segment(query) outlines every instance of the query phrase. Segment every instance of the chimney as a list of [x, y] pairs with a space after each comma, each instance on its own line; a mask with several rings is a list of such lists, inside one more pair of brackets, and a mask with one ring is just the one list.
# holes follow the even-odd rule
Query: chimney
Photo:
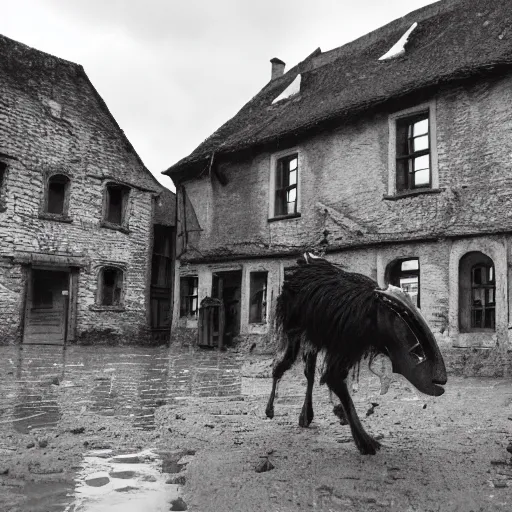
[[284, 74], [285, 64], [284, 62], [277, 58], [274, 58], [269, 61], [272, 63], [271, 76], [271, 80], [273, 80], [283, 75]]

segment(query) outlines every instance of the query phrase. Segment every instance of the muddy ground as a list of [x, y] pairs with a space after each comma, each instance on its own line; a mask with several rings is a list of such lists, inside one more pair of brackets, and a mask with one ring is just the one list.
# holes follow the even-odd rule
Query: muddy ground
[[[395, 379], [386, 395], [381, 396], [378, 378], [365, 371], [351, 384], [355, 404], [365, 428], [380, 440], [382, 448], [376, 456], [360, 456], [353, 443], [348, 426], [339, 425], [325, 387], [314, 387], [315, 418], [309, 429], [301, 429], [297, 423], [306, 383], [299, 365], [285, 375], [278, 394], [275, 419], [266, 419], [264, 410], [270, 386], [270, 360], [267, 355], [238, 355], [239, 365], [222, 366], [222, 353], [209, 356], [215, 362], [215, 378], [206, 381], [193, 375], [179, 393], [156, 394], [154, 408], [145, 410], [151, 428], [145, 428], [114, 406], [106, 412], [91, 401], [91, 393], [104, 382], [109, 382], [109, 396], [117, 394], [117, 403], [123, 403], [122, 371], [134, 373], [127, 364], [125, 370], [110, 364], [80, 381], [78, 369], [68, 379], [48, 384], [52, 401], [58, 405], [59, 415], [46, 425], [24, 423], [23, 430], [8, 408], [15, 403], [4, 398], [0, 416], [0, 510], [16, 512], [66, 511], [71, 512], [190, 510], [195, 511], [393, 511], [512, 511], [512, 460], [506, 448], [512, 441], [512, 384], [510, 380], [450, 377], [445, 394], [437, 399], [418, 394], [406, 381]], [[20, 386], [20, 377], [3, 367], [3, 390], [10, 381], [10, 392]], [[179, 370], [183, 375], [194, 374], [193, 367]], [[32, 411], [24, 410], [25, 417], [38, 414], [37, 407]], [[273, 469], [261, 473], [255, 469], [264, 465]], [[209, 394], [207, 381], [217, 390]], [[139, 394], [153, 388], [139, 387]], [[118, 376], [107, 381], [109, 372]]]

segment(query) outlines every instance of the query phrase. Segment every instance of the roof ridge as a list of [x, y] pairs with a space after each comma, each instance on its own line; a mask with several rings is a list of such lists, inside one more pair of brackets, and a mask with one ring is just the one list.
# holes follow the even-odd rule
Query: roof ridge
[[[17, 50], [21, 50], [28, 53], [33, 53], [52, 58], [59, 63], [67, 65], [72, 67], [79, 68], [83, 67], [81, 64], [68, 60], [38, 49], [30, 46], [24, 43], [20, 42], [2, 34], [0, 34], [0, 40], [2, 39], [13, 48]], [[17, 56], [11, 54], [13, 57]]]
[[[437, 1], [410, 12], [383, 25], [344, 44], [330, 50], [325, 51], [315, 59], [314, 65], [314, 69], [330, 63], [357, 51], [363, 51], [371, 46], [377, 41], [388, 34], [387, 33], [396, 31], [397, 22], [402, 22], [402, 24], [408, 28], [413, 20], [420, 23], [439, 14], [447, 12], [454, 7], [465, 0], [437, 0]], [[340, 50], [345, 50], [341, 55]]]

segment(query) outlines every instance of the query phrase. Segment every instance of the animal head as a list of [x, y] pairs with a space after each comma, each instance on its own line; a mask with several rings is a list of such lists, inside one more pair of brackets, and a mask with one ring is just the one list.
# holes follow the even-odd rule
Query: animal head
[[384, 334], [383, 339], [384, 348], [391, 360], [393, 367], [393, 372], [401, 374], [408, 380], [420, 391], [428, 395], [439, 396], [445, 392], [442, 385], [446, 384], [447, 378], [445, 364], [434, 336], [420, 312], [410, 299], [410, 297], [399, 288], [390, 285], [386, 290], [376, 290], [378, 298], [377, 319], [379, 337]]

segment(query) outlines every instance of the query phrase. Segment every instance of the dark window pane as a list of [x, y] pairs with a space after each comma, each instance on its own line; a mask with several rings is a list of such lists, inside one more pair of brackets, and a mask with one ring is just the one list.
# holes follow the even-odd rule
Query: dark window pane
[[66, 195], [68, 187], [69, 179], [61, 174], [50, 178], [48, 183], [47, 200], [47, 212], [54, 214], [63, 214], [64, 212]]
[[62, 183], [52, 183], [52, 181], [49, 185], [48, 194], [48, 213], [62, 214], [64, 210], [65, 190], [65, 185]]
[[123, 220], [123, 211], [125, 206], [125, 202], [127, 197], [128, 191], [125, 187], [115, 186], [107, 186], [107, 215], [106, 220], [111, 223], [121, 225]]
[[266, 305], [267, 283], [267, 272], [254, 272], [250, 274], [250, 300], [249, 323], [262, 323], [266, 321]]
[[180, 317], [197, 317], [198, 309], [198, 278], [193, 276], [180, 277]]
[[101, 284], [102, 288], [101, 293], [101, 304], [105, 306], [119, 305], [121, 301], [121, 297], [123, 278], [121, 270], [112, 268], [104, 268], [102, 272], [102, 280]]
[[486, 310], [484, 327], [486, 328], [493, 329], [495, 328], [495, 308], [491, 308]]
[[478, 267], [480, 268], [475, 268], [473, 271], [473, 284], [480, 285], [478, 284], [482, 284], [482, 268]]

